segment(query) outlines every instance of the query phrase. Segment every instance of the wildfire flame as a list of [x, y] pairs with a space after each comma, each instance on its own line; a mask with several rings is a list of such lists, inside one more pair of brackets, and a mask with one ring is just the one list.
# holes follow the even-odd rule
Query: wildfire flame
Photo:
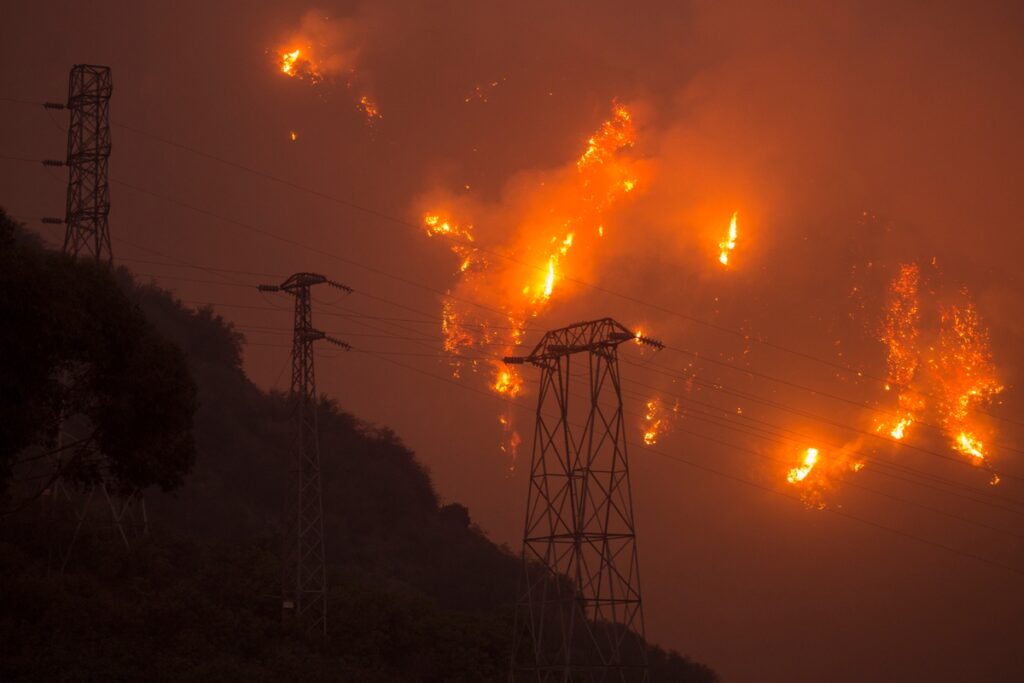
[[737, 226], [738, 211], [733, 213], [730, 223], [727, 236], [723, 241], [719, 243], [720, 250], [719, 261], [723, 266], [728, 265], [730, 254], [736, 245], [738, 235]]
[[293, 50], [280, 53], [280, 72], [290, 77], [309, 81], [314, 84], [318, 84], [323, 80], [323, 76], [308, 50], [304, 52], [300, 47]]
[[[502, 206], [493, 212], [461, 192], [454, 199], [430, 201], [430, 206], [454, 205], [454, 209], [426, 211], [422, 218], [427, 236], [443, 239], [458, 259], [457, 278], [442, 304], [442, 329], [445, 350], [453, 355], [453, 372], [459, 374], [465, 352], [486, 345], [489, 353], [502, 346], [509, 355], [523, 342], [526, 324], [538, 315], [565, 289], [564, 282], [579, 266], [578, 248], [590, 253], [607, 226], [605, 211], [627, 194], [636, 193], [637, 177], [631, 161], [620, 153], [634, 143], [633, 117], [624, 106], [613, 102], [612, 114], [588, 139], [582, 153], [567, 167], [547, 173], [531, 194], [524, 195], [512, 210]], [[523, 386], [518, 371], [496, 361], [488, 364], [491, 375], [488, 385], [492, 391], [505, 396], [519, 396]], [[475, 225], [486, 225], [489, 235], [500, 235], [497, 242], [482, 249]], [[486, 365], [467, 359], [474, 371], [487, 369]], [[508, 258], [492, 259], [484, 256], [497, 252]], [[485, 305], [472, 306], [475, 300]]]
[[305, 81], [314, 86], [334, 89], [340, 86], [357, 94], [354, 98], [355, 107], [366, 116], [367, 123], [371, 124], [382, 116], [379, 105], [368, 93], [372, 90], [365, 75], [358, 67], [362, 57], [366, 28], [356, 20], [330, 18], [312, 9], [303, 16], [298, 27], [291, 31], [276, 52], [278, 73], [300, 81]]
[[940, 356], [934, 363], [938, 383], [942, 391], [939, 407], [942, 425], [950, 438], [954, 449], [971, 457], [977, 465], [986, 460], [987, 456], [983, 443], [976, 435], [976, 428], [973, 424], [975, 409], [989, 404], [994, 396], [1002, 391], [1003, 387], [997, 380], [987, 332], [974, 305], [969, 302], [962, 306], [952, 305], [942, 308], [940, 316], [941, 323], [939, 345]]
[[496, 362], [497, 370], [497, 377], [493, 383], [492, 388], [496, 393], [508, 396], [510, 398], [514, 398], [519, 395], [522, 389], [522, 379], [517, 369]]
[[[539, 189], [540, 207], [530, 207], [503, 251], [512, 257], [507, 262], [493, 263], [484, 258], [477, 247], [473, 226], [466, 226], [438, 212], [427, 212], [423, 218], [428, 237], [445, 237], [452, 252], [458, 256], [460, 279], [456, 285], [462, 299], [485, 298], [505, 311], [505, 319], [498, 323], [450, 298], [445, 302], [442, 329], [448, 350], [483, 344], [506, 343], [508, 352], [521, 342], [526, 322], [539, 314], [558, 291], [560, 282], [565, 278], [565, 269], [581, 234], [594, 233], [578, 229], [588, 225], [603, 234], [602, 213], [609, 205], [635, 186], [635, 176], [617, 156], [620, 150], [631, 145], [634, 137], [631, 115], [625, 107], [615, 104], [611, 117], [588, 139], [586, 148], [576, 161], [573, 175]], [[545, 220], [556, 227], [547, 232], [535, 223], [535, 215], [554, 216]], [[498, 370], [490, 386], [496, 391], [504, 386]]]
[[976, 308], [965, 290], [960, 292], [961, 303], [939, 306], [939, 323], [936, 340], [934, 331], [925, 339], [921, 328], [920, 270], [917, 264], [902, 264], [890, 285], [879, 339], [887, 346], [887, 389], [897, 391], [897, 414], [892, 420], [879, 423], [876, 431], [886, 432], [895, 440], [904, 439], [911, 425], [921, 420], [926, 410], [936, 416], [953, 449], [969, 457], [973, 463], [988, 466], [988, 454], [978, 431], [977, 409], [986, 406], [1003, 388], [997, 378], [987, 330], [982, 323]]
[[817, 448], [807, 448], [801, 465], [789, 470], [787, 477], [787, 481], [791, 484], [804, 481], [818, 462], [819, 452]]
[[678, 402], [669, 409], [664, 406], [660, 398], [655, 397], [645, 403], [645, 411], [643, 423], [643, 441], [646, 446], [655, 445], [661, 437], [668, 433], [679, 415], [679, 406]]
[[826, 507], [825, 494], [837, 481], [851, 473], [859, 472], [865, 467], [865, 463], [856, 457], [856, 447], [852, 446], [843, 448], [829, 454], [827, 458], [818, 448], [812, 447], [806, 448], [798, 465], [788, 470], [786, 480], [789, 484], [798, 487], [801, 499], [807, 507], [822, 509]]
[[920, 365], [919, 338], [919, 322], [920, 318], [919, 289], [920, 273], [917, 264], [903, 264], [890, 286], [880, 337], [887, 347], [887, 388], [896, 387], [898, 407], [898, 412], [894, 421], [878, 424], [878, 431], [887, 431], [893, 439], [900, 440], [904, 438], [910, 425], [914, 423], [924, 406], [922, 397], [912, 387], [917, 376]]
[[296, 76], [295, 64], [301, 53], [301, 49], [296, 49], [293, 51], [282, 54], [281, 59], [281, 72], [290, 76]]

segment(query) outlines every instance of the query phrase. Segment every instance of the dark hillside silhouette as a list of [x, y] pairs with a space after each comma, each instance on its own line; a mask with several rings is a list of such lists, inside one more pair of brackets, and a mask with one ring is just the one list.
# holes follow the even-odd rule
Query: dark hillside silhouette
[[[261, 391], [248, 380], [242, 368], [243, 337], [210, 309], [189, 310], [157, 286], [137, 283], [127, 270], [114, 273], [121, 290], [159, 335], [181, 351], [197, 390], [198, 409], [191, 432], [198, 455], [182, 486], [170, 493], [147, 492], [151, 534], [128, 558], [116, 549], [75, 558], [64, 577], [47, 576], [40, 521], [30, 510], [0, 520], [0, 678], [7, 680], [248, 680], [441, 681], [504, 680], [507, 674], [512, 611], [521, 566], [514, 553], [489, 541], [462, 504], [440, 504], [427, 471], [394, 433], [345, 413], [335, 399], [322, 399], [320, 424], [328, 571], [330, 640], [323, 650], [281, 627], [279, 616], [279, 545], [283, 455], [290, 436], [285, 396]], [[674, 653], [651, 648], [652, 681], [716, 681], [712, 671]]]

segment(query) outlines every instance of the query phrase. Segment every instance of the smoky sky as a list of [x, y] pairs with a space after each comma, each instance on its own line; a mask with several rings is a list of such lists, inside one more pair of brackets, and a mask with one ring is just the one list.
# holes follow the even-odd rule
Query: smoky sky
[[[519, 220], [522, 197], [571, 167], [616, 101], [631, 109], [636, 126], [637, 188], [604, 215], [605, 236], [530, 325], [526, 343], [570, 322], [611, 316], [672, 346], [659, 354], [626, 344], [622, 364], [648, 637], [708, 663], [730, 681], [1019, 680], [1022, 594], [1020, 408], [1022, 193], [1024, 175], [1023, 12], [1017, 3], [564, 3], [256, 2], [9, 2], [0, 11], [0, 97], [29, 102], [64, 101], [70, 64], [101, 63], [113, 68], [111, 223], [115, 260], [175, 292], [188, 305], [210, 304], [247, 336], [246, 371], [260, 387], [287, 390], [291, 302], [258, 293], [254, 285], [300, 271], [322, 272], [357, 291], [318, 293], [315, 324], [358, 350], [317, 352], [318, 387], [365, 420], [392, 427], [427, 465], [444, 500], [464, 502], [489, 537], [516, 550], [521, 540], [535, 396], [529, 387], [510, 409], [524, 441], [515, 463], [499, 449], [503, 400], [486, 397], [487, 377], [466, 371], [456, 380], [439, 349], [442, 294], [456, 284], [457, 259], [420, 229], [422, 207], [443, 196], [484, 208], [477, 226], [486, 245], [499, 250], [512, 231], [545, 229]], [[891, 407], [894, 399], [881, 387], [886, 353], [876, 334], [886, 285], [903, 262], [929, 268], [937, 300], [969, 295], [988, 329], [1003, 391], [984, 422], [1002, 484], [990, 488], [985, 470], [963, 466], [942, 436], [922, 429], [902, 448], [871, 438], [872, 406]], [[785, 466], [814, 444], [853, 449], [905, 470], [896, 477], [870, 465], [827, 491], [828, 511], [808, 509], [788, 496]], [[61, 231], [35, 219], [63, 213], [64, 171], [0, 157], [0, 205], [57, 244]], [[0, 99], [0, 156], [25, 159], [62, 158], [67, 114]], [[330, 78], [317, 85], [280, 75], [276, 59], [307, 21], [321, 22], [338, 51]], [[638, 446], [645, 400], [655, 396], [684, 407], [653, 450]], [[736, 210], [740, 236], [728, 269], [717, 263], [719, 242]], [[361, 94], [372, 96], [382, 115], [370, 123], [356, 105]]]

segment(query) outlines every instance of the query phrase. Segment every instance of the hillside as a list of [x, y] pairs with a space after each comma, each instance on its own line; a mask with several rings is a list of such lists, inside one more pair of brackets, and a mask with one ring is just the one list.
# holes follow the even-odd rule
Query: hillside
[[[127, 679], [222, 680], [470, 681], [504, 680], [519, 565], [514, 553], [487, 540], [462, 504], [440, 505], [426, 470], [392, 430], [360, 421], [329, 399], [323, 399], [320, 422], [329, 595], [330, 642], [321, 650], [280, 627], [278, 548], [282, 458], [290, 438], [285, 396], [260, 390], [246, 378], [241, 361], [244, 338], [211, 310], [189, 310], [165, 290], [136, 282], [130, 273], [120, 269], [114, 274], [122, 291], [156, 329], [183, 351], [199, 394], [193, 432], [196, 448], [195, 465], [178, 490], [146, 493], [151, 532], [129, 555], [86, 538], [62, 577], [46, 573], [45, 523], [32, 508], [4, 517], [0, 533], [0, 642], [0, 676], [5, 680], [123, 680]], [[717, 680], [712, 671], [679, 655], [651, 648], [652, 680], [702, 682]]]

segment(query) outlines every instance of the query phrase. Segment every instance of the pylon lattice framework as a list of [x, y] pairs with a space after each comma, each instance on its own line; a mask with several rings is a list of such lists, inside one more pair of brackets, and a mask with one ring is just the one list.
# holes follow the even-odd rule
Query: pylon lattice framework
[[[524, 534], [522, 583], [516, 609], [513, 643], [512, 680], [561, 681], [648, 681], [641, 593], [617, 350], [622, 342], [635, 341], [659, 348], [660, 342], [637, 336], [615, 320], [607, 318], [548, 332], [527, 357], [505, 357], [505, 363], [531, 363], [541, 369], [541, 374]], [[587, 404], [570, 404], [573, 361], [584, 354], [587, 383]]]
[[[45, 223], [66, 224], [64, 252], [76, 257], [84, 254], [102, 263], [112, 263], [112, 254], [108, 225], [109, 207], [108, 162], [111, 150], [109, 104], [112, 93], [112, 80], [110, 67], [79, 64], [70, 69], [67, 103], [45, 103], [47, 109], [68, 109], [70, 113], [66, 158], [62, 161], [46, 160], [45, 166], [67, 166], [69, 174], [64, 219], [44, 218]], [[52, 528], [50, 567], [64, 571], [85, 525], [108, 512], [115, 535], [129, 550], [134, 536], [147, 534], [145, 501], [137, 488], [127, 494], [115, 488], [106, 477], [80, 491], [72, 487], [60, 476], [61, 463], [59, 455], [53, 463], [59, 475], [46, 493], [54, 517], [70, 511], [73, 516], [70, 538], [60, 539], [55, 518]], [[61, 426], [60, 441], [69, 427], [67, 416]]]
[[323, 531], [323, 513], [313, 343], [322, 339], [349, 350], [349, 345], [314, 328], [312, 322], [311, 287], [322, 283], [351, 293], [350, 288], [316, 273], [296, 273], [279, 285], [259, 285], [258, 290], [270, 292], [283, 291], [295, 297], [291, 387], [289, 396], [293, 427], [292, 443], [287, 461], [282, 562], [282, 615], [286, 624], [294, 621], [311, 634], [327, 635], [326, 572]]
[[74, 256], [86, 254], [101, 262], [112, 262], [112, 252], [108, 223], [110, 207], [108, 176], [108, 162], [111, 150], [109, 118], [109, 102], [113, 91], [110, 67], [80, 64], [72, 67], [69, 78], [68, 100], [66, 105], [47, 103], [46, 108], [68, 108], [70, 112], [66, 158], [65, 162], [45, 161], [44, 165], [68, 165], [68, 183], [65, 218], [61, 221], [57, 219], [44, 219], [45, 222], [66, 224], [64, 251]]

